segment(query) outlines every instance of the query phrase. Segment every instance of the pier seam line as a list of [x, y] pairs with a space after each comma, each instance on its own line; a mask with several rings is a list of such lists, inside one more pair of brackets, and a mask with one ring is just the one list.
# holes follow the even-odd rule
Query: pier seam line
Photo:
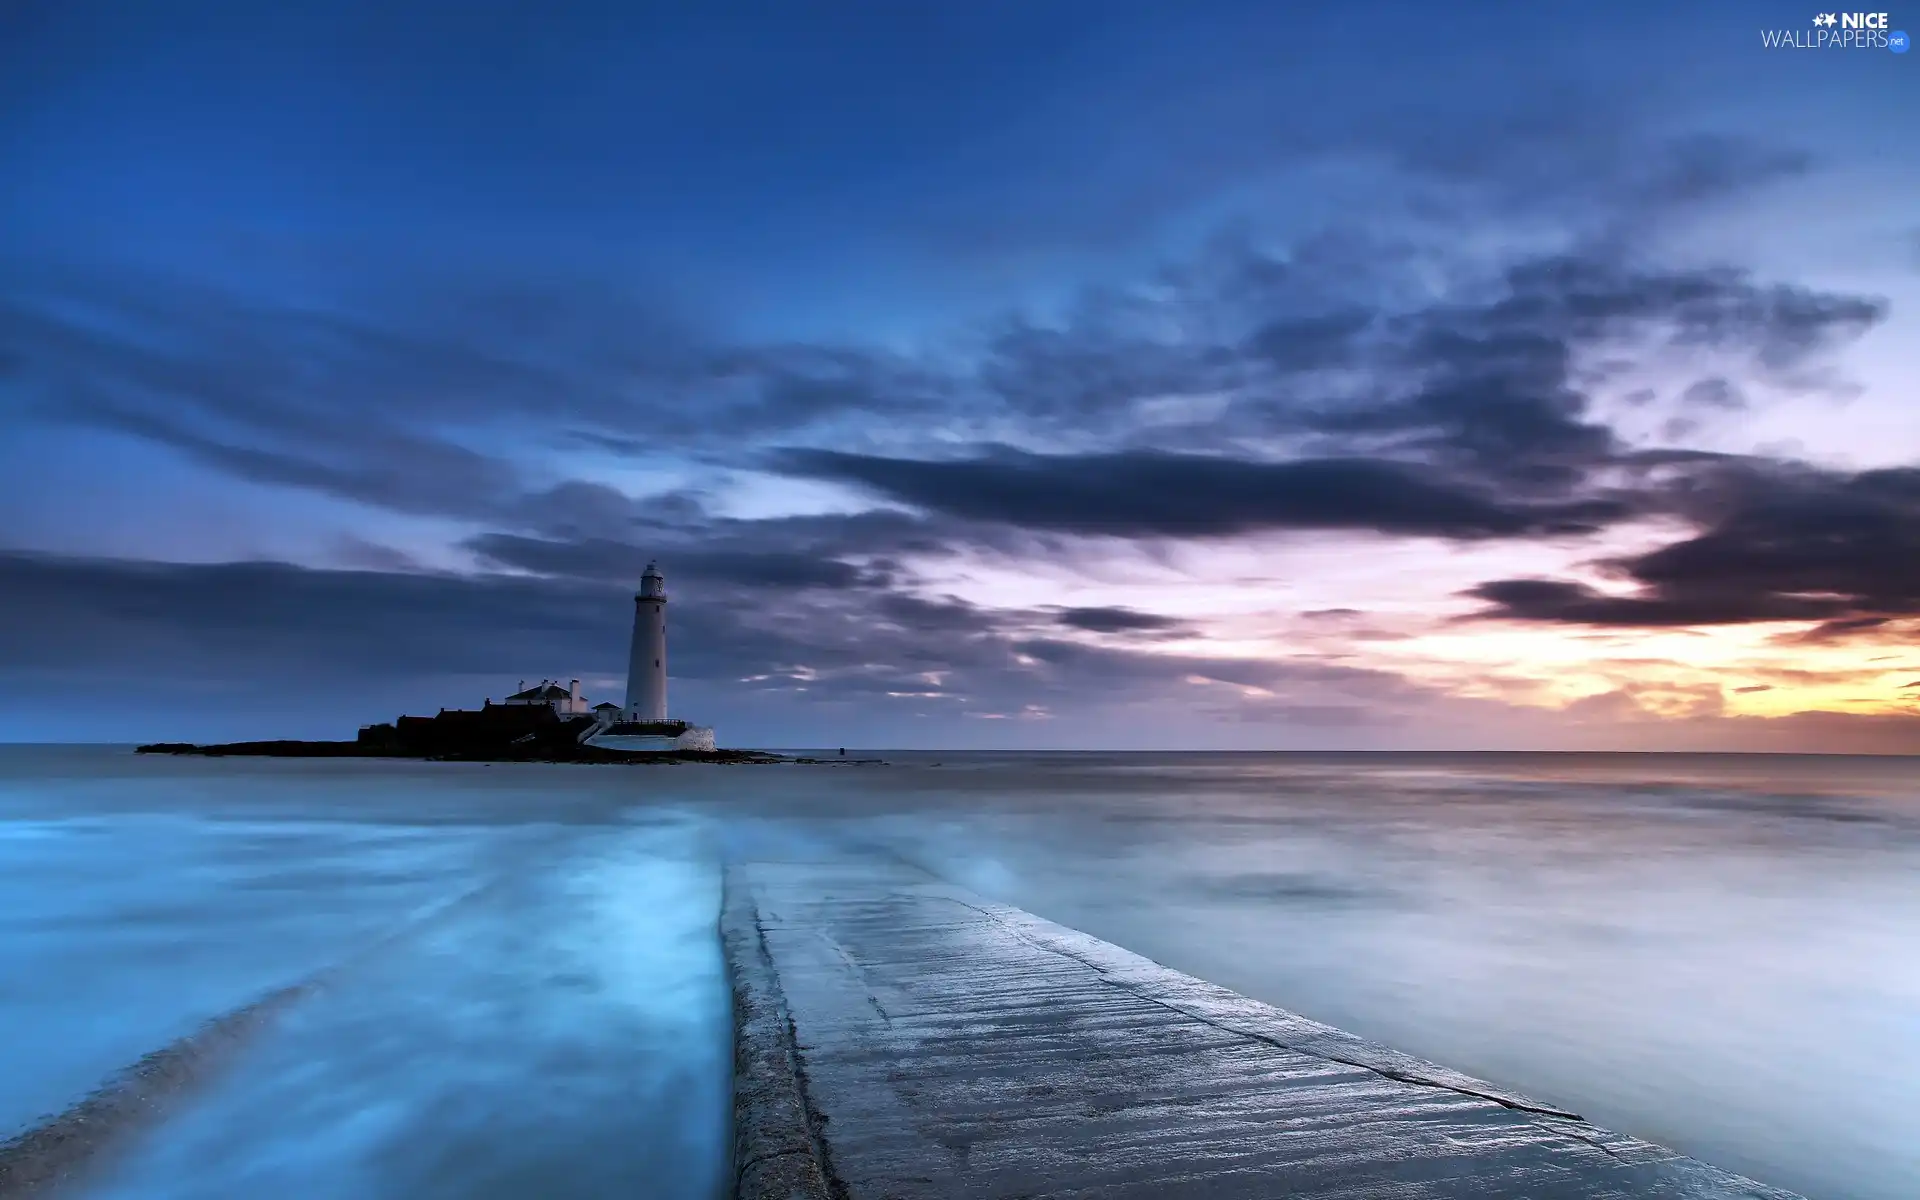
[[847, 1186], [833, 1170], [833, 1156], [822, 1128], [826, 1123], [826, 1115], [816, 1108], [810, 1087], [806, 1083], [806, 1061], [801, 1054], [801, 1032], [793, 1020], [793, 1010], [787, 1007], [787, 993], [780, 986], [780, 968], [774, 967], [774, 950], [766, 941], [766, 926], [756, 902], [753, 906], [753, 931], [760, 955], [774, 989], [774, 1004], [780, 1008], [780, 1024], [787, 1033], [784, 1040], [787, 1057], [787, 1075], [793, 1084], [793, 1096], [801, 1108], [801, 1115], [806, 1123], [806, 1141], [834, 1200], [849, 1200]]
[[[851, 1200], [851, 1192], [833, 1169], [830, 1148], [824, 1134], [825, 1116], [813, 1102], [795, 1025], [771, 951], [764, 917], [751, 886], [733, 869], [723, 873], [721, 933], [734, 996], [735, 1038], [734, 1161], [731, 1193], [736, 1200], [758, 1200], [773, 1193], [746, 1190], [746, 1175], [757, 1165], [792, 1158], [810, 1165], [814, 1182], [801, 1182], [792, 1197], [815, 1197], [824, 1193], [828, 1200]], [[741, 1157], [740, 1153], [743, 1062], [771, 1052], [783, 1087], [798, 1114], [800, 1129], [781, 1131], [787, 1140], [774, 1139], [778, 1147]], [[764, 1029], [763, 1021], [772, 1024], [771, 1036], [761, 1031], [749, 1042], [743, 1036], [750, 1025]]]
[[801, 1053], [796, 1023], [779, 982], [778, 970], [773, 963], [765, 926], [757, 904], [754, 904], [754, 925], [759, 953], [766, 966], [775, 991], [774, 998], [785, 1033], [785, 1046], [794, 1093], [804, 1120], [809, 1143], [822, 1176], [835, 1200], [849, 1200], [849, 1189], [833, 1169], [830, 1148], [823, 1132], [825, 1118], [813, 1101], [804, 1059]]

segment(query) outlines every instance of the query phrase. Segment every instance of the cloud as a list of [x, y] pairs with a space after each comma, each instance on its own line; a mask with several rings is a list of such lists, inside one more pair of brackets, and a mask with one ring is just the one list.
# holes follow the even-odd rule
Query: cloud
[[[15, 679], [62, 679], [64, 689], [112, 688], [118, 681], [189, 678], [200, 684], [272, 679], [293, 706], [304, 691], [347, 688], [357, 681], [499, 676], [545, 671], [615, 679], [623, 674], [631, 604], [630, 587], [523, 575], [317, 570], [276, 563], [167, 564], [0, 553], [0, 671]], [[809, 706], [886, 702], [892, 697], [1012, 712], [1033, 704], [1081, 708], [1145, 703], [1191, 692], [1190, 675], [1259, 688], [1291, 687], [1300, 703], [1409, 694], [1409, 687], [1390, 674], [1330, 665], [1172, 655], [1030, 635], [1037, 614], [874, 589], [792, 588], [773, 574], [748, 569], [727, 577], [687, 575], [675, 592], [673, 676], [680, 683], [717, 685], [738, 704], [769, 692]]]
[[30, 418], [109, 429], [160, 445], [225, 474], [256, 483], [310, 491], [403, 513], [452, 516], [556, 533], [578, 522], [623, 525], [643, 518], [642, 505], [607, 484], [563, 477], [540, 459], [570, 444], [662, 456], [737, 445], [740, 435], [826, 423], [845, 411], [904, 410], [908, 389], [886, 355], [827, 347], [718, 347], [682, 330], [655, 330], [640, 302], [584, 283], [572, 291], [501, 289], [471, 280], [413, 281], [408, 295], [366, 299], [351, 317], [319, 300], [295, 306], [165, 278], [34, 265], [12, 272], [0, 301], [0, 360], [11, 365], [6, 387]]
[[1735, 624], [1774, 621], [1818, 621], [1812, 640], [1829, 640], [1880, 629], [1890, 618], [1920, 614], [1920, 468], [1879, 469], [1848, 475], [1776, 464], [1732, 464], [1687, 502], [1708, 524], [1699, 534], [1611, 564], [1638, 591], [1611, 595], [1581, 583], [1536, 579], [1497, 580], [1477, 585], [1469, 593], [1493, 605], [1481, 615], [1529, 621], [1632, 627]]
[[606, 539], [554, 540], [491, 532], [468, 539], [463, 545], [490, 567], [559, 578], [634, 584], [645, 561], [661, 556], [662, 544], [672, 546], [671, 563], [675, 579], [751, 587], [844, 589], [885, 586], [886, 574], [813, 555], [777, 551], [705, 550], [685, 545], [683, 536], [658, 544], [650, 551], [637, 544]]
[[[1592, 396], [1581, 369], [1583, 358], [1603, 352], [1644, 355], [1685, 350], [1731, 356], [1761, 374], [1789, 371], [1856, 338], [1885, 318], [1884, 300], [1759, 283], [1743, 272], [1725, 269], [1665, 270], [1617, 264], [1575, 254], [1530, 259], [1509, 269], [1494, 294], [1483, 302], [1442, 304], [1398, 318], [1388, 327], [1395, 333], [1370, 351], [1417, 384], [1398, 400], [1328, 407], [1310, 418], [1318, 430], [1387, 439], [1389, 445], [1421, 449], [1436, 461], [1465, 463], [1496, 477], [1540, 484], [1562, 481], [1621, 457], [1614, 433], [1592, 417]], [[1731, 385], [1720, 380], [1692, 398], [1731, 399]]]
[[1038, 552], [1026, 534], [891, 509], [754, 518], [718, 517], [691, 500], [676, 502], [670, 497], [658, 513], [645, 504], [642, 516], [617, 537], [605, 532], [622, 528], [605, 524], [596, 531], [569, 530], [552, 537], [492, 530], [464, 538], [460, 545], [489, 569], [633, 587], [646, 561], [659, 559], [675, 583], [694, 583], [703, 588], [867, 590], [905, 590], [929, 568], [960, 555], [1025, 561]]
[[1641, 697], [1612, 692], [1568, 713], [1558, 745], [1644, 752], [1685, 752], [1707, 750], [1720, 752], [1920, 755], [1920, 716], [1899, 713], [1865, 714], [1808, 710], [1769, 717], [1727, 716], [1707, 697], [1678, 697], [1682, 706], [1666, 711], [1648, 711], [1640, 707]]
[[504, 658], [576, 660], [584, 646], [603, 638], [612, 646], [621, 638], [621, 595], [509, 576], [467, 577], [406, 571], [320, 571], [276, 563], [174, 564], [0, 553], [0, 668], [198, 678], [270, 678], [293, 690], [318, 677], [338, 679], [428, 673], [485, 673]]
[[1122, 607], [1079, 607], [1061, 609], [1053, 616], [1057, 623], [1068, 628], [1089, 632], [1112, 634], [1172, 632], [1187, 628], [1189, 623], [1179, 619]]
[[[1741, 398], [1735, 379], [1796, 373], [1881, 319], [1879, 300], [1765, 284], [1736, 271], [1673, 270], [1573, 253], [1528, 259], [1412, 302], [1385, 285], [1393, 260], [1356, 275], [1350, 246], [1327, 237], [1280, 256], [1228, 240], [1140, 291], [1090, 291], [1062, 323], [1002, 323], [979, 355], [902, 355], [834, 346], [647, 346], [581, 373], [532, 356], [491, 376], [499, 352], [446, 350], [495, 318], [464, 318], [431, 337], [187, 296], [177, 324], [132, 299], [102, 317], [15, 303], [0, 318], [36, 395], [55, 412], [169, 445], [229, 474], [477, 524], [461, 544], [486, 571], [470, 577], [435, 575], [362, 544], [348, 550], [371, 571], [305, 574], [287, 566], [157, 567], [148, 604], [174, 607], [167, 619], [125, 619], [104, 581], [132, 567], [19, 559], [8, 566], [50, 612], [95, 614], [48, 641], [78, 659], [120, 639], [134, 662], [279, 662], [288, 674], [489, 672], [509, 645], [515, 670], [618, 671], [633, 580], [647, 558], [669, 559], [677, 587], [701, 598], [676, 616], [676, 674], [693, 681], [828, 704], [922, 703], [1071, 712], [1124, 696], [1174, 700], [1218, 720], [1334, 721], [1369, 705], [1385, 726], [1438, 700], [1387, 671], [1158, 653], [1159, 643], [1205, 631], [1171, 617], [1114, 607], [999, 611], [928, 593], [933, 563], [981, 553], [1019, 563], [1101, 552], [1074, 539], [1217, 542], [1278, 531], [1336, 531], [1478, 544], [1583, 537], [1652, 515], [1690, 522], [1696, 534], [1604, 565], [1621, 587], [1548, 579], [1494, 579], [1474, 589], [1490, 616], [1545, 623], [1651, 627], [1767, 620], [1819, 622], [1806, 638], [1861, 636], [1914, 608], [1912, 473], [1841, 474], [1724, 454], [1630, 449], [1597, 414], [1607, 358], [1636, 352], [1708, 355], [1714, 371], [1679, 401], [1682, 411], [1728, 407]], [[527, 445], [482, 436], [500, 422], [535, 439], [709, 467], [698, 483], [639, 497], [604, 481], [539, 477]], [[766, 468], [870, 496], [868, 510], [745, 520], [716, 515], [707, 489], [732, 467]], [[268, 615], [231, 615], [230, 588], [266, 596]], [[1022, 445], [956, 435], [999, 428]], [[550, 349], [573, 336], [539, 332], [526, 343]], [[331, 385], [366, 383], [330, 408]], [[39, 645], [9, 651], [40, 671]]]
[[[1676, 106], [1657, 88], [1622, 90], [1617, 74], [1592, 75], [1579, 54], [1556, 57], [1548, 86], [1529, 88], [1524, 107], [1457, 84], [1463, 47], [1369, 84], [1329, 107], [1324, 96], [1343, 87], [1329, 60], [1276, 65], [1269, 49], [1300, 33], [1297, 19], [1284, 35], [1266, 27], [1243, 34], [1242, 45], [1262, 48], [1251, 63], [1231, 53], [1224, 64], [1183, 53], [1177, 79], [1156, 70], [1152, 82], [1108, 94], [1041, 146], [1027, 143], [1053, 126], [1045, 107], [1024, 122], [1024, 186], [979, 176], [1004, 170], [993, 149], [970, 144], [951, 159], [950, 191], [913, 208], [914, 235], [973, 258], [1129, 244], [1166, 220], [1224, 207], [1256, 221], [1272, 208], [1291, 216], [1300, 195], [1339, 189], [1328, 167], [1360, 180], [1336, 197], [1377, 224], [1406, 212], [1470, 210], [1492, 222], [1520, 225], [1546, 217], [1617, 237], [1642, 236], [1812, 168], [1806, 152], [1722, 134], [1670, 135]], [[1115, 129], [1157, 153], [1113, 154]], [[1486, 64], [1489, 77], [1512, 71], [1504, 59]]]
[[1894, 631], [1888, 628], [1894, 623], [1890, 617], [1855, 617], [1827, 620], [1811, 628], [1781, 637], [1781, 641], [1791, 644], [1807, 646], [1829, 644], [1857, 638], [1863, 635], [1871, 635]]
[[429, 569], [413, 556], [399, 549], [349, 534], [336, 539], [333, 551], [335, 561], [353, 568], [399, 573], [423, 573]]
[[[44, 418], [100, 426], [150, 440], [240, 479], [319, 492], [405, 513], [453, 516], [546, 535], [643, 521], [647, 506], [606, 483], [566, 478], [565, 451], [589, 447], [643, 461], [747, 465], [767, 441], [910, 460], [957, 443], [1008, 441], [1036, 454], [1200, 453], [1300, 465], [1264, 468], [1274, 486], [1381, 487], [1383, 510], [1429, 495], [1452, 513], [1441, 536], [1510, 536], [1561, 531], [1560, 504], [1576, 526], [1605, 521], [1582, 492], [1592, 472], [1620, 464], [1626, 452], [1595, 413], [1593, 359], [1605, 353], [1691, 353], [1760, 377], [1789, 374], [1862, 334], [1886, 313], [1879, 299], [1760, 282], [1737, 270], [1656, 268], [1617, 248], [1453, 265], [1444, 290], [1410, 287], [1432, 264], [1410, 252], [1381, 254], [1377, 239], [1331, 230], [1276, 248], [1232, 236], [1130, 288], [1090, 287], [1059, 321], [1010, 313], [981, 340], [958, 331], [913, 355], [859, 344], [729, 343], [658, 318], [646, 303], [603, 287], [509, 289], [451, 277], [357, 307], [271, 304], [172, 281], [44, 269], [20, 273], [0, 307], [0, 354], [15, 365], [9, 387]], [[1683, 409], [1737, 403], [1739, 383], [1718, 373], [1689, 392]], [[1397, 514], [1334, 516], [1335, 503], [1305, 526], [1399, 529]]]
[[1848, 608], [1841, 598], [1786, 596], [1757, 596], [1715, 588], [1679, 595], [1631, 596], [1605, 594], [1585, 584], [1548, 580], [1513, 579], [1486, 582], [1470, 589], [1470, 595], [1490, 602], [1496, 607], [1481, 615], [1523, 620], [1609, 626], [1646, 627], [1725, 624], [1768, 621], [1817, 620]]
[[[11, 262], [0, 285], [0, 419], [65, 423], [31, 433], [34, 446], [104, 448], [116, 477], [95, 505], [49, 506], [39, 478], [0, 505], [0, 521], [42, 546], [69, 530], [117, 547], [144, 532], [181, 555], [261, 545], [361, 567], [323, 573], [271, 562], [197, 566], [9, 556], [0, 565], [1, 648], [21, 670], [285, 678], [290, 688], [415, 672], [619, 670], [637, 567], [660, 556], [675, 588], [675, 672], [693, 682], [875, 714], [898, 700], [1068, 712], [1141, 698], [1228, 720], [1379, 724], [1471, 705], [1309, 655], [1448, 654], [1422, 605], [1471, 580], [1491, 615], [1552, 625], [1666, 626], [1793, 617], [1802, 643], [1907, 636], [1909, 512], [1887, 483], [1695, 449], [1743, 433], [1739, 411], [1820, 386], [1829, 358], [1884, 318], [1882, 300], [1663, 258], [1722, 242], [1713, 208], [1812, 169], [1806, 153], [1726, 136], [1677, 137], [1699, 72], [1654, 70], [1622, 89], [1617, 59], [1571, 38], [1524, 67], [1528, 98], [1472, 85], [1505, 50], [1472, 35], [1327, 105], [1349, 80], [1288, 17], [1260, 11], [1081, 30], [962, 30], [963, 52], [1008, 60], [984, 109], [941, 81], [899, 115], [899, 155], [854, 135], [793, 158], [791, 132], [822, 124], [794, 106], [727, 105], [654, 129], [681, 150], [681, 187], [652, 187], [646, 152], [606, 155], [591, 122], [634, 105], [521, 106], [504, 127], [484, 102], [413, 113], [440, 132], [431, 188], [368, 187], [347, 224], [323, 196], [264, 236], [240, 208], [180, 223], [148, 194], [116, 224], [105, 187], [96, 260], [123, 243], [251, 288]], [[786, 92], [837, 35], [821, 25], [806, 53], [722, 62], [756, 98]], [[753, 232], [754, 190], [717, 183], [778, 162], [792, 167], [773, 240]], [[1108, 566], [1125, 554], [1187, 577], [1149, 612]], [[835, 111], [895, 82], [880, 53], [819, 99]], [[1182, 621], [1230, 586], [1268, 597], [1274, 611]], [[374, 133], [396, 163], [425, 127], [401, 105]], [[1272, 660], [1182, 651], [1212, 635], [1272, 646]], [[663, 65], [624, 76], [658, 92], [703, 85]], [[386, 261], [324, 262], [348, 226], [363, 245]], [[561, 45], [540, 76], [608, 65]], [[45, 246], [52, 253], [83, 214], [47, 211]], [[1024, 570], [1019, 608], [991, 607], [996, 583]], [[229, 253], [195, 253], [194, 223], [220, 228]], [[1406, 662], [1472, 690], [1466, 666]], [[386, 81], [404, 102], [422, 79], [417, 63]], [[1087, 592], [1029, 592], [1074, 569]], [[565, 261], [583, 251], [606, 265], [568, 276]], [[988, 315], [993, 290], [1030, 300]], [[784, 479], [754, 474], [775, 445]], [[410, 213], [467, 213], [424, 229]], [[1630, 388], [1648, 401], [1616, 420]]]
[[1633, 510], [1620, 500], [1598, 497], [1560, 502], [1505, 501], [1416, 464], [1364, 459], [1268, 462], [1141, 451], [1099, 455], [1040, 455], [992, 446], [974, 459], [909, 460], [818, 450], [791, 450], [776, 456], [775, 463], [793, 474], [863, 486], [891, 500], [966, 520], [1002, 523], [1028, 529], [1122, 538], [1221, 538], [1274, 529], [1356, 530], [1465, 540], [1588, 533], [1626, 516]]
[[1739, 411], [1748, 408], [1748, 401], [1736, 386], [1724, 379], [1715, 378], [1694, 382], [1681, 395], [1681, 404], [1730, 411]]
[[1767, 145], [1723, 135], [1695, 134], [1674, 138], [1645, 159], [1634, 183], [1647, 204], [1666, 207], [1688, 207], [1748, 192], [1767, 184], [1808, 174], [1815, 162], [1811, 154], [1801, 149]]
[[[0, 669], [13, 678], [62, 679], [67, 691], [82, 692], [130, 680], [190, 680], [198, 685], [273, 680], [289, 710], [300, 706], [308, 690], [335, 690], [361, 682], [497, 676], [546, 672], [618, 678], [624, 674], [632, 587], [520, 575], [318, 570], [277, 563], [169, 564], [0, 553]], [[820, 700], [927, 686], [915, 676], [930, 670], [985, 669], [1011, 660], [989, 644], [968, 648], [967, 635], [991, 635], [995, 618], [969, 607], [890, 596], [850, 599], [831, 590], [794, 594], [766, 581], [754, 598], [749, 586], [686, 583], [673, 612], [676, 681], [718, 681], [741, 693], [805, 681]]]
[[[1169, 653], [1032, 634], [1036, 614], [878, 591], [689, 584], [675, 593], [673, 674], [677, 693], [722, 721], [776, 719], [780, 728], [822, 739], [923, 713], [1050, 713], [1048, 735], [1099, 745], [1172, 745], [1200, 738], [1219, 745], [1324, 745], [1329, 730], [1353, 746], [1428, 745], [1854, 749], [1864, 753], [1920, 749], [1920, 720], [1810, 714], [1769, 721], [1712, 714], [1706, 694], [1642, 692], [1561, 714], [1448, 697], [1392, 673], [1333, 662]], [[344, 736], [356, 722], [389, 717], [392, 709], [468, 704], [522, 676], [549, 673], [592, 680], [594, 695], [623, 677], [631, 598], [627, 587], [523, 576], [316, 570], [274, 563], [166, 564], [0, 553], [0, 671], [12, 695], [89, 697], [139, 705], [139, 721], [115, 712], [115, 728], [140, 738], [163, 726], [191, 737], [219, 736], [238, 721], [259, 736], [287, 735], [304, 712], [325, 715], [312, 736]], [[1681, 704], [1689, 715], [1647, 718], [1646, 703]], [[925, 733], [948, 745], [966, 738], [945, 727]]]
[[502, 517], [520, 496], [519, 470], [505, 459], [476, 452], [445, 439], [390, 427], [310, 429], [296, 439], [291, 428], [283, 432], [288, 446], [248, 445], [241, 433], [214, 434], [195, 429], [188, 420], [70, 393], [66, 412], [95, 424], [163, 444], [241, 480], [308, 490], [408, 514]]
[[1582, 218], [1599, 226], [1595, 233], [1620, 238], [1643, 234], [1652, 226], [1692, 214], [1781, 181], [1804, 176], [1817, 165], [1807, 151], [1715, 132], [1659, 136], [1623, 121], [1617, 104], [1580, 104], [1573, 94], [1524, 111], [1500, 113], [1495, 136], [1485, 124], [1455, 125], [1436, 130], [1422, 127], [1423, 138], [1406, 141], [1400, 158], [1416, 171], [1476, 189], [1509, 213], [1552, 211], [1563, 219]]

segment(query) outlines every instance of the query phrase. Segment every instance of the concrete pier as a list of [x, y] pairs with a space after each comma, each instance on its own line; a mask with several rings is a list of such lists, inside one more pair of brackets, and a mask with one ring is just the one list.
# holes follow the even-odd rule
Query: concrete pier
[[1797, 1198], [1582, 1120], [1576, 1115], [1205, 983], [1073, 930], [987, 900], [886, 859], [742, 864], [730, 868], [721, 925], [737, 1003], [735, 1193], [742, 1200], [918, 1200], [922, 1198], [1163, 1200], [1265, 1198], [1365, 1200], [1623, 1198], [1789, 1200]]

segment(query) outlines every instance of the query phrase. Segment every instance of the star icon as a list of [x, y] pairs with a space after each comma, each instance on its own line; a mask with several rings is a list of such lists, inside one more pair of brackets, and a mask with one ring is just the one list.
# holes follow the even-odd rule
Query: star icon
[[1837, 18], [1835, 14], [1831, 13], [1822, 13], [1816, 15], [1813, 19], [1812, 23], [1817, 26], [1825, 26], [1829, 27], [1837, 23]]

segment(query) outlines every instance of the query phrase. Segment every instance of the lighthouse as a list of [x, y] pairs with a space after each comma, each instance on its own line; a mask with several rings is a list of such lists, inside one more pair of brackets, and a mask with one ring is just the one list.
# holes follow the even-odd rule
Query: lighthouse
[[667, 600], [663, 577], [656, 563], [650, 562], [643, 573], [640, 588], [635, 597], [635, 610], [630, 652], [626, 702], [626, 718], [631, 721], [663, 721], [667, 719], [666, 629], [665, 609]]
[[714, 729], [669, 717], [667, 703], [665, 584], [657, 563], [648, 562], [636, 593], [625, 704], [617, 713], [595, 710], [593, 727], [581, 735], [582, 743], [604, 750], [657, 754], [663, 752], [713, 752], [716, 746]]

